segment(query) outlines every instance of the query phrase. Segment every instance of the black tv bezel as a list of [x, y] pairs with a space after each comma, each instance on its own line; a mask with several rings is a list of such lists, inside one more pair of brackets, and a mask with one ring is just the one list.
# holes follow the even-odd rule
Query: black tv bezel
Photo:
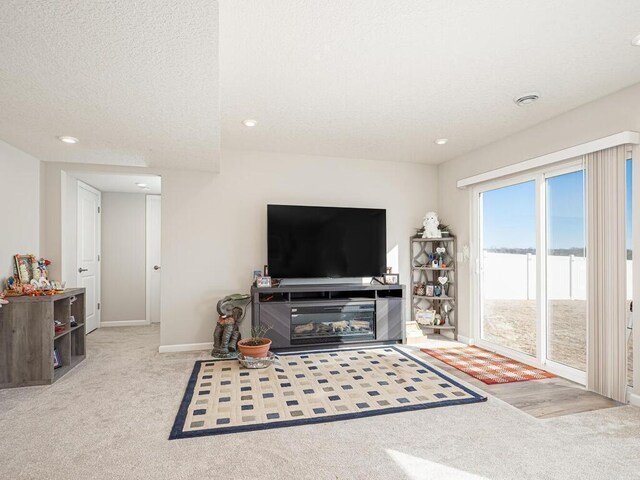
[[[267, 204], [267, 264], [269, 275], [275, 278], [286, 279], [301, 278], [299, 279], [328, 278], [334, 279], [347, 278], [363, 278], [383, 275], [386, 267], [387, 243], [387, 217], [386, 219], [387, 210], [383, 208], [363, 207], [343, 207], [316, 205], [271, 204]], [[273, 275], [269, 261], [269, 231], [270, 227], [269, 216], [269, 209], [272, 207], [284, 207], [307, 208], [324, 208], [334, 210], [353, 210], [383, 212], [384, 247], [381, 256], [381, 271], [374, 274], [369, 274], [346, 276], [307, 276], [303, 277], [297, 276], [279, 276]]]

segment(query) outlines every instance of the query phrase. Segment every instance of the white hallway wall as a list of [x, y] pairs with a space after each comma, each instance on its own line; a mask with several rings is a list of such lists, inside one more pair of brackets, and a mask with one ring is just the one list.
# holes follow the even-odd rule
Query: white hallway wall
[[138, 193], [124, 193], [102, 192], [102, 224], [101, 293], [102, 309], [101, 322], [145, 321], [146, 313], [146, 195]]
[[[161, 175], [163, 192], [162, 227], [162, 305], [161, 346], [210, 343], [216, 317], [215, 306], [218, 299], [229, 293], [249, 291], [253, 270], [266, 264], [266, 204], [272, 203], [387, 208], [387, 241], [390, 265], [401, 272], [401, 283], [409, 282], [408, 238], [420, 224], [425, 211], [437, 208], [436, 166], [313, 156], [223, 151], [221, 173], [149, 169], [130, 169], [73, 164], [74, 170], [108, 173], [135, 172]], [[43, 249], [52, 259], [60, 258], [62, 249], [61, 233], [61, 172], [72, 167], [58, 163], [45, 163], [42, 190], [49, 200], [45, 205], [46, 235]], [[246, 321], [243, 327], [245, 334], [250, 325]]]

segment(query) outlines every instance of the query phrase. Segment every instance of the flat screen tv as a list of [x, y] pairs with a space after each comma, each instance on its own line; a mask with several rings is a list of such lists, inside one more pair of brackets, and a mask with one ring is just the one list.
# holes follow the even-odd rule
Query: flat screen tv
[[384, 273], [386, 262], [386, 210], [381, 209], [320, 207], [314, 206], [302, 206], [268, 205], [268, 264], [270, 276], [277, 278], [309, 278], [330, 277], [334, 278], [379, 276]]

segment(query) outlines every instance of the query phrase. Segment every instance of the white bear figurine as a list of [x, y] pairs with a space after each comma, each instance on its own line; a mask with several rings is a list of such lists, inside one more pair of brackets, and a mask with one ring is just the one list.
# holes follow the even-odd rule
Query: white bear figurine
[[438, 228], [440, 223], [436, 212], [431, 211], [426, 213], [423, 222], [424, 230], [422, 238], [442, 238], [441, 232]]

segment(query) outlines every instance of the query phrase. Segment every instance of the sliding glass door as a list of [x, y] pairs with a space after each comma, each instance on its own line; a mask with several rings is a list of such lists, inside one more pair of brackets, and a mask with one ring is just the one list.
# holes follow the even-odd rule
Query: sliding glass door
[[537, 331], [536, 296], [537, 287], [536, 262], [536, 184], [534, 180], [485, 191], [481, 195], [482, 214], [481, 219], [481, 255], [482, 271], [481, 288], [481, 336], [483, 340], [531, 356], [535, 356]]
[[581, 371], [586, 371], [587, 284], [586, 269], [585, 172], [581, 169], [575, 171], [547, 176], [545, 180], [546, 230], [546, 359]]
[[477, 190], [478, 287], [479, 327], [480, 344], [516, 358], [548, 369], [579, 382], [585, 382], [586, 358], [587, 293], [586, 282], [586, 214], [585, 174], [581, 161], [568, 166], [483, 186]]

